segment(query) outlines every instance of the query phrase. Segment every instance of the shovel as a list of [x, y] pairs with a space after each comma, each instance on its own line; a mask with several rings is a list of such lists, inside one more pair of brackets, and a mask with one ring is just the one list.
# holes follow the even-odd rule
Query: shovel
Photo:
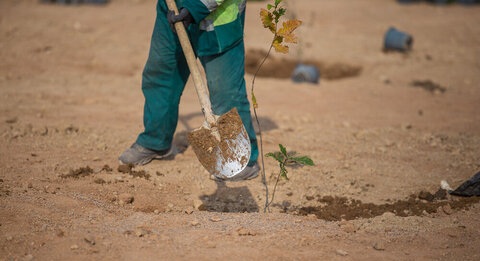
[[[188, 139], [198, 159], [208, 172], [218, 178], [223, 179], [228, 179], [232, 178], [239, 173], [246, 167], [250, 157], [251, 149], [250, 141], [244, 126], [236, 108], [234, 108], [222, 115], [218, 116], [213, 114], [209, 97], [208, 90], [197, 66], [196, 58], [183, 23], [184, 22], [176, 22], [175, 28], [192, 76], [195, 87], [205, 119], [203, 126], [189, 133]], [[168, 8], [178, 14], [178, 10], [174, 0], [166, 0]]]

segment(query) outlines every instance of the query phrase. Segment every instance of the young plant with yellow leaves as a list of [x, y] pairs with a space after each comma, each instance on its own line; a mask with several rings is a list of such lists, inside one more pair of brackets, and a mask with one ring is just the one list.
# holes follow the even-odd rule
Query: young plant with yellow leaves
[[280, 6], [281, 0], [275, 0], [275, 5], [268, 4], [266, 9], [261, 8], [260, 15], [261, 19], [264, 27], [270, 30], [274, 35], [272, 43], [272, 47], [278, 52], [288, 54], [289, 48], [285, 43], [297, 43], [297, 38], [293, 32], [300, 26], [302, 22], [300, 20], [294, 19], [283, 21], [281, 28], [278, 26], [281, 17], [285, 15], [286, 11], [284, 7]]
[[302, 23], [302, 21], [295, 19], [291, 19], [282, 21], [282, 25], [279, 26], [281, 18], [285, 15], [287, 10], [282, 4], [283, 0], [274, 0], [274, 4], [267, 4], [267, 9], [261, 8], [260, 12], [260, 16], [263, 26], [268, 29], [273, 33], [273, 38], [267, 53], [258, 67], [253, 77], [252, 84], [252, 101], [254, 109], [258, 108], [258, 104], [256, 98], [254, 94], [254, 84], [256, 76], [266, 60], [269, 56], [271, 52], [272, 48], [277, 52], [287, 54], [289, 51], [288, 43], [294, 44], [298, 41], [296, 36], [294, 32]]
[[[289, 46], [286, 44], [293, 44], [297, 43], [297, 38], [294, 32], [302, 23], [300, 20], [294, 19], [284, 20], [282, 19], [286, 13], [287, 9], [282, 4], [283, 0], [274, 0], [274, 4], [267, 4], [267, 9], [261, 8], [260, 15], [263, 26], [268, 29], [273, 33], [273, 38], [267, 53], [259, 65], [253, 77], [251, 90], [254, 115], [259, 130], [260, 144], [260, 149], [263, 153], [263, 145], [261, 129], [257, 114], [258, 104], [254, 92], [255, 79], [257, 74], [270, 54], [272, 49], [280, 53], [287, 54], [289, 51]], [[261, 158], [262, 162], [263, 182], [266, 189], [266, 199], [264, 211], [266, 212], [274, 198], [275, 192], [278, 182], [281, 177], [288, 179], [286, 167], [292, 164], [303, 166], [305, 165], [310, 166], [314, 165], [313, 161], [307, 156], [297, 157], [294, 152], [287, 152], [287, 149], [283, 145], [279, 144], [280, 151], [267, 153], [266, 156], [273, 158], [279, 163], [280, 170], [275, 184], [270, 203], [269, 200], [269, 192], [264, 167], [264, 161], [263, 154]]]

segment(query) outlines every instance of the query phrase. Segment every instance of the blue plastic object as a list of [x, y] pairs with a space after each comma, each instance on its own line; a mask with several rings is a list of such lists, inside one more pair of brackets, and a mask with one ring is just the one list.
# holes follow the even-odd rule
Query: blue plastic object
[[458, 0], [456, 1], [460, 4], [468, 5], [475, 4], [477, 3], [477, 5], [480, 1], [476, 0]]
[[317, 67], [313, 65], [299, 64], [295, 67], [295, 68], [292, 74], [291, 78], [293, 82], [299, 83], [304, 82], [313, 83], [317, 84], [319, 82], [320, 74], [320, 73]]
[[392, 27], [386, 32], [384, 42], [384, 49], [387, 50], [393, 50], [405, 52], [411, 50], [413, 42], [413, 37], [410, 35], [404, 32], [400, 31], [393, 27]]

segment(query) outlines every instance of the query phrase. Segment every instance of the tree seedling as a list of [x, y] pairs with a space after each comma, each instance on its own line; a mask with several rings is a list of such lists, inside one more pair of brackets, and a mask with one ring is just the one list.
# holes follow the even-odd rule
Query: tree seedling
[[[256, 77], [261, 68], [273, 49], [277, 52], [285, 54], [289, 53], [289, 46], [286, 44], [293, 44], [297, 43], [297, 38], [294, 32], [302, 23], [300, 20], [294, 19], [282, 19], [288, 10], [282, 4], [283, 0], [274, 0], [274, 4], [267, 4], [266, 9], [261, 8], [260, 12], [260, 16], [263, 26], [273, 33], [273, 37], [266, 55], [262, 60], [253, 76], [251, 89], [253, 109], [256, 122], [259, 130], [260, 144], [260, 149], [263, 153], [263, 142], [261, 129], [257, 114], [258, 103], [254, 91], [254, 86]], [[264, 167], [264, 161], [263, 154], [261, 158], [262, 162], [263, 182], [266, 189], [266, 199], [264, 211], [266, 212], [273, 201], [277, 185], [281, 177], [288, 180], [288, 173], [287, 166], [291, 166], [295, 165], [300, 166], [313, 166], [314, 164], [313, 160], [307, 156], [296, 156], [296, 152], [287, 152], [287, 149], [281, 144], [279, 144], [280, 151], [267, 153], [265, 156], [275, 159], [279, 164], [279, 171], [272, 194], [271, 201], [269, 198], [269, 192]], [[280, 25], [281, 19], [282, 20], [281, 27]]]
[[297, 156], [297, 152], [287, 152], [287, 150], [281, 143], [279, 145], [280, 150], [275, 152], [269, 152], [264, 156], [271, 157], [278, 162], [279, 166], [279, 171], [272, 194], [270, 202], [267, 202], [265, 207], [268, 208], [271, 203], [274, 199], [276, 188], [280, 178], [284, 178], [288, 181], [288, 171], [286, 167], [289, 166], [293, 167], [296, 166], [314, 166], [314, 162], [310, 157], [306, 156]]

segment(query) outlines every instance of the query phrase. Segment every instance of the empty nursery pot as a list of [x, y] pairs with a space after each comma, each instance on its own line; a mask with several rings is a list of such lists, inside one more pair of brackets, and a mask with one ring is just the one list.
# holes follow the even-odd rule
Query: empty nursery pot
[[298, 64], [295, 68], [293, 72], [291, 77], [292, 81], [299, 83], [302, 82], [315, 83], [319, 83], [320, 73], [317, 67], [312, 65], [300, 64]]
[[405, 52], [411, 50], [413, 42], [413, 37], [410, 35], [404, 32], [400, 31], [393, 27], [392, 27], [386, 32], [384, 42], [384, 49], [387, 50], [393, 50]]

